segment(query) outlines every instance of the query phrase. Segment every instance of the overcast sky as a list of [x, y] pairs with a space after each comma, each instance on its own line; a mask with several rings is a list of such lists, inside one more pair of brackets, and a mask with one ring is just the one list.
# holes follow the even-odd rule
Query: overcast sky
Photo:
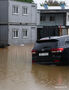
[[[35, 3], [40, 3], [46, 1], [44, 0], [34, 0]], [[69, 5], [69, 0], [55, 0], [58, 1], [65, 1], [67, 5], [68, 3]]]

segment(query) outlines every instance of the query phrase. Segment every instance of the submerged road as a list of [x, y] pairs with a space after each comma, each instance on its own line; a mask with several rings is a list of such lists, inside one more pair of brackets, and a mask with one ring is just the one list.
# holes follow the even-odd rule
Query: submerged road
[[33, 46], [34, 45], [27, 45], [23, 46], [10, 46], [6, 48], [2, 49], [0, 49], [0, 90], [69, 90], [69, 66], [62, 66], [46, 65], [32, 64], [31, 50]]

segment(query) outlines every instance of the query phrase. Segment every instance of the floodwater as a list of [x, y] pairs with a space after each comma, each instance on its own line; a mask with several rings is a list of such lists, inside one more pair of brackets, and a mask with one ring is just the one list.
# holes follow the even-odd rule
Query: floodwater
[[31, 50], [33, 46], [34, 45], [27, 45], [23, 46], [9, 46], [8, 48], [0, 49], [0, 90], [69, 90], [69, 66], [60, 66], [46, 65], [32, 64], [31, 51]]

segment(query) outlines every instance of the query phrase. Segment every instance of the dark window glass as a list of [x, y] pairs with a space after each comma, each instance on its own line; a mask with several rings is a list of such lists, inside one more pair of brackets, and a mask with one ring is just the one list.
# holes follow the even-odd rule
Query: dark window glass
[[57, 48], [58, 44], [58, 41], [56, 40], [52, 41], [51, 39], [49, 42], [49, 40], [45, 42], [38, 42], [35, 44], [35, 48], [39, 49], [46, 48]]
[[46, 15], [41, 15], [40, 17], [40, 21], [46, 21]]
[[13, 31], [13, 38], [19, 37], [18, 36], [18, 31], [19, 30], [15, 29]]
[[16, 37], [18, 37], [18, 31], [16, 31]]
[[55, 21], [55, 16], [50, 16], [50, 21]]

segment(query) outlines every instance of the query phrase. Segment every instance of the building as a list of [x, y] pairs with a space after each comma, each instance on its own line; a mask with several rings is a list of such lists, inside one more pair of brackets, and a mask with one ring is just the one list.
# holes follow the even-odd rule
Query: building
[[8, 44], [8, 1], [6, 0], [0, 0], [0, 47], [3, 46], [7, 46]]
[[[10, 0], [0, 0], [0, 31], [1, 29], [0, 38], [3, 38], [1, 39], [5, 38], [4, 39], [3, 45], [4, 43], [5, 42], [7, 44], [14, 45], [18, 45], [26, 43], [34, 43], [36, 41], [37, 37], [37, 21], [36, 23], [37, 19], [37, 5], [33, 3], [27, 3], [18, 1]], [[3, 40], [0, 41], [0, 42], [3, 41]]]
[[39, 5], [38, 4], [38, 8], [36, 4], [32, 3], [27, 3], [18, 1], [10, 0], [0, 0], [0, 46], [3, 45], [9, 45], [7, 44], [14, 45], [19, 45], [27, 43], [35, 43], [36, 40], [44, 37], [57, 36], [65, 35], [69, 35], [69, 7], [67, 6], [62, 5], [60, 6], [48, 6], [46, 3], [43, 8]]
[[69, 35], [69, 7], [67, 6], [62, 6], [64, 5], [60, 6], [48, 6], [48, 5], [44, 7], [43, 7], [39, 5], [38, 6], [38, 13], [37, 14], [38, 20], [37, 35], [37, 39], [39, 39], [45, 37], [54, 36]]

